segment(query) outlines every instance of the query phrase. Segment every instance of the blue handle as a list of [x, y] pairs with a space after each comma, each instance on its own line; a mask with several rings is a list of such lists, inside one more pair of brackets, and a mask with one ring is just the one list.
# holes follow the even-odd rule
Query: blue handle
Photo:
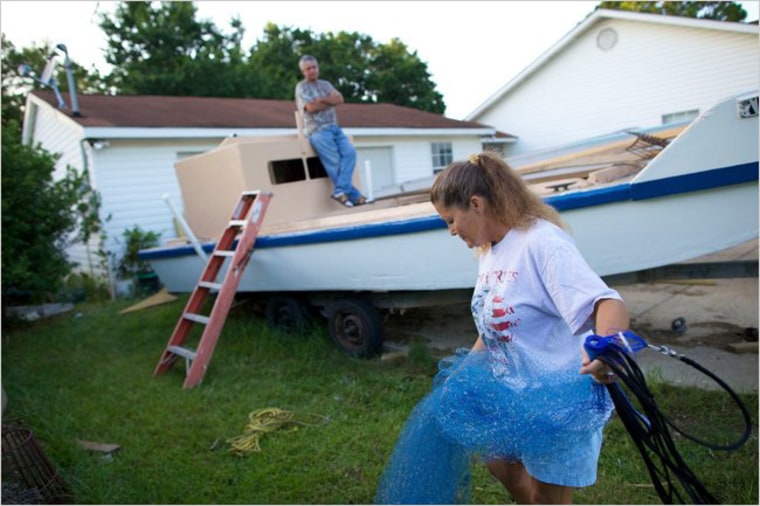
[[591, 335], [586, 338], [584, 345], [590, 359], [594, 359], [599, 355], [608, 352], [621, 352], [630, 355], [648, 346], [644, 340], [630, 330], [606, 336]]

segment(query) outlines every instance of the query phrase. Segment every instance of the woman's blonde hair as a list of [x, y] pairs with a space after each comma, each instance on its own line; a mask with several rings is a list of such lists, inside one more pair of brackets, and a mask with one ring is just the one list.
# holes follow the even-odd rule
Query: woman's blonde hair
[[524, 180], [497, 154], [485, 152], [475, 155], [470, 155], [466, 161], [457, 161], [450, 164], [436, 179], [431, 189], [430, 200], [436, 206], [468, 209], [470, 197], [478, 195], [487, 201], [488, 205], [487, 209], [491, 216], [509, 228], [525, 229], [540, 217], [562, 228], [566, 228], [559, 215], [558, 211], [543, 201], [539, 195], [529, 189]]

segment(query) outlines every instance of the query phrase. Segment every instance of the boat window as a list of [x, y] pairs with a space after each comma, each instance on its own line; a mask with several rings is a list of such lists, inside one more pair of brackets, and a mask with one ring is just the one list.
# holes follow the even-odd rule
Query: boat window
[[328, 176], [321, 162], [318, 157], [308, 157], [307, 160], [309, 179], [325, 178]]
[[[278, 160], [269, 162], [268, 167], [269, 174], [272, 184], [281, 184], [306, 180], [307, 177], [302, 158], [293, 158], [295, 159]], [[310, 157], [306, 159], [306, 164], [308, 171], [308, 179], [314, 179], [327, 176], [323, 166], [317, 157]]]

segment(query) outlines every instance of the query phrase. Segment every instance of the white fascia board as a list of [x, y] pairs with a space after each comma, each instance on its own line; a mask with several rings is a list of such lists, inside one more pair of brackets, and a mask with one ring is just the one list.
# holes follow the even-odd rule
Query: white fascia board
[[[84, 138], [111, 139], [184, 139], [209, 138], [226, 138], [236, 135], [257, 137], [272, 136], [297, 135], [297, 130], [293, 128], [283, 129], [242, 129], [162, 128], [146, 128], [106, 127], [85, 127], [84, 132]], [[472, 136], [495, 135], [495, 128], [483, 127], [485, 128], [417, 129], [407, 128], [403, 129], [391, 128], [344, 128], [345, 134], [356, 136], [388, 136], [392, 137], [401, 136]]]
[[581, 35], [602, 19], [617, 19], [675, 26], [682, 26], [701, 29], [706, 29], [755, 34], [760, 33], [759, 25], [753, 24], [710, 20], [655, 14], [603, 9], [597, 9], [583, 21], [579, 23], [556, 43], [498, 90], [464, 118], [465, 121], [470, 121], [489, 108], [509, 91], [529, 76], [537, 69]]
[[295, 128], [281, 129], [253, 129], [247, 128], [243, 129], [225, 128], [166, 128], [158, 127], [154, 128], [140, 127], [86, 127], [84, 133], [86, 138], [111, 139], [185, 139], [208, 138], [225, 138], [235, 136], [272, 136], [293, 135], [297, 133]]

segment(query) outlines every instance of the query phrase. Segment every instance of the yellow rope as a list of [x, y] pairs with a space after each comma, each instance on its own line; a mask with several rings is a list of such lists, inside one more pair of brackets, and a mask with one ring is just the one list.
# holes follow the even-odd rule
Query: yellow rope
[[[309, 422], [302, 419], [298, 419], [296, 413], [278, 408], [263, 408], [249, 413], [249, 422], [246, 426], [242, 435], [227, 439], [231, 452], [240, 455], [250, 452], [261, 452], [260, 441], [265, 434], [281, 430], [291, 431], [298, 430], [298, 426], [310, 426], [317, 425], [317, 423]], [[327, 422], [327, 418], [319, 417], [323, 422]], [[318, 417], [318, 415], [305, 415], [308, 416]]]

